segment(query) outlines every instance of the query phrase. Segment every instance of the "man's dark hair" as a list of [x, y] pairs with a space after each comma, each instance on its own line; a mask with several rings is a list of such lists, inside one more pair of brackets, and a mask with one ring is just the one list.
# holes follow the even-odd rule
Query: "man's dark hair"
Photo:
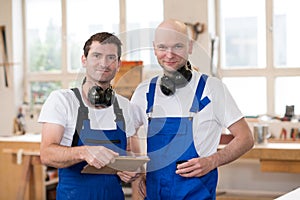
[[85, 57], [87, 57], [90, 49], [90, 47], [93, 41], [97, 41], [102, 44], [114, 44], [117, 46], [118, 50], [118, 60], [120, 60], [121, 54], [121, 46], [122, 44], [119, 38], [113, 34], [111, 33], [105, 32], [101, 32], [93, 35], [87, 40], [83, 48]]

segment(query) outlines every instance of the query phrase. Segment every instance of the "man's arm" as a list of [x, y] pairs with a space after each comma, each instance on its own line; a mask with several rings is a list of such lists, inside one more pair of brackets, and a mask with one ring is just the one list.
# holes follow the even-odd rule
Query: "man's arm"
[[[145, 176], [145, 170], [143, 166], [141, 169], [140, 169], [142, 173], [140, 174], [139, 175], [137, 179], [132, 182], [132, 198], [133, 200], [137, 200], [144, 199], [146, 195]], [[141, 143], [145, 142], [145, 141], [140, 139], [137, 133], [135, 135], [131, 137], [131, 146], [132, 152], [137, 153], [142, 153], [141, 148]]]
[[244, 154], [252, 148], [254, 144], [254, 141], [252, 133], [245, 119], [243, 118], [233, 124], [228, 128], [230, 132], [234, 137], [225, 147], [214, 154], [211, 157], [215, 167], [218, 167], [226, 164], [231, 162], [235, 160]]
[[40, 154], [41, 160], [43, 164], [57, 168], [62, 168], [71, 166], [82, 161], [87, 161], [91, 165], [97, 167], [95, 168], [100, 168], [113, 161], [116, 156], [119, 154], [115, 152], [102, 146], [83, 146], [73, 147], [61, 146], [60, 143], [64, 133], [64, 127], [60, 125], [51, 123], [42, 123], [42, 137], [40, 149]]
[[[145, 170], [143, 166], [138, 172], [118, 172], [118, 174], [122, 181], [127, 182], [125, 183], [131, 182], [132, 194], [132, 199], [135, 200], [144, 199], [145, 197], [146, 190], [145, 183], [145, 173], [144, 175]], [[127, 150], [137, 154], [138, 156], [141, 152], [140, 143], [141, 145], [140, 137], [139, 139], [137, 132], [136, 134], [128, 138], [128, 146]]]
[[224, 148], [218, 151], [210, 156], [201, 158], [194, 158], [184, 163], [179, 165], [176, 173], [184, 177], [191, 177], [198, 176], [196, 177], [202, 176], [206, 174], [212, 170], [218, 167], [234, 161], [252, 148], [254, 144], [253, 136], [245, 119], [243, 118], [233, 124], [228, 128], [231, 133], [234, 137]]

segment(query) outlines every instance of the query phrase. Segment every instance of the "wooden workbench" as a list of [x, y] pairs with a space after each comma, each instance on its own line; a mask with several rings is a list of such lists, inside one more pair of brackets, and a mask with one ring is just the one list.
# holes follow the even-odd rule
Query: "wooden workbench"
[[[263, 172], [277, 172], [296, 173], [300, 173], [300, 143], [292, 143], [280, 142], [272, 143], [268, 142], [270, 143], [259, 145], [255, 145], [250, 151], [243, 155], [240, 159], [252, 159], [259, 160], [260, 170]], [[227, 190], [219, 190], [216, 200], [272, 200], [278, 197], [282, 194], [272, 192], [266, 193], [263, 192], [259, 193], [251, 191], [245, 190]], [[219, 149], [225, 148], [226, 144], [222, 145], [219, 145]]]
[[[255, 159], [259, 159], [260, 163], [261, 171], [266, 172], [279, 172], [296, 173], [300, 173], [300, 143], [266, 143], [268, 144], [255, 145], [251, 150], [240, 158]], [[219, 148], [220, 149], [225, 147], [225, 145], [220, 145]]]
[[[255, 144], [254, 147], [240, 158], [241, 159], [245, 158], [250, 159], [258, 159], [260, 162], [260, 167], [262, 172], [279, 172], [296, 173], [300, 173], [300, 144], [299, 140], [295, 141], [289, 140], [276, 140], [274, 139], [262, 144]], [[233, 136], [229, 134], [222, 134], [220, 142], [218, 149], [219, 150], [225, 147], [233, 138]]]
[[[9, 200], [12, 199], [37, 200], [42, 200], [46, 199], [46, 184], [45, 180], [46, 174], [46, 167], [41, 164], [39, 157], [40, 139], [40, 135], [28, 134], [20, 136], [0, 137], [0, 186], [1, 190], [0, 195], [0, 199], [5, 199]], [[19, 151], [22, 155], [18, 156], [17, 155]]]

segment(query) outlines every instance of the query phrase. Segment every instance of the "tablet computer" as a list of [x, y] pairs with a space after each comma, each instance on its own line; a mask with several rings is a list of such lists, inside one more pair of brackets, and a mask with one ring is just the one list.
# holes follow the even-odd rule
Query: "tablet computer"
[[134, 172], [136, 171], [142, 166], [150, 160], [147, 156], [119, 156], [118, 158], [117, 156], [114, 163], [110, 163], [107, 165], [99, 169], [96, 168], [87, 164], [83, 169], [81, 172], [82, 173], [97, 174], [115, 174], [119, 171], [130, 171]]

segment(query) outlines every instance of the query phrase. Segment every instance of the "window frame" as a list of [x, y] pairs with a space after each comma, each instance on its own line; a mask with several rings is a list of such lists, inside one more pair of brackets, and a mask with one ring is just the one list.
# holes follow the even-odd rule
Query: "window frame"
[[[266, 36], [265, 34], [266, 40], [266, 68], [258, 68], [252, 69], [248, 68], [242, 69], [226, 69], [221, 67], [222, 63], [219, 62], [217, 68], [217, 73], [220, 79], [227, 77], [241, 77], [258, 76], [266, 78], [267, 102], [266, 114], [274, 116], [279, 114], [275, 112], [275, 81], [277, 77], [288, 76], [293, 77], [300, 76], [300, 72], [299, 68], [276, 68], [273, 61], [274, 56], [273, 51], [273, 0], [266, 0], [261, 3], [265, 3], [266, 25]], [[216, 34], [221, 35], [221, 28], [220, 2], [221, 0], [215, 0], [216, 12]], [[223, 52], [219, 51], [219, 61]], [[219, 45], [219, 49], [222, 49], [222, 44], [220, 41]], [[220, 37], [220, 40], [224, 39]]]
[[[31, 72], [28, 65], [27, 50], [27, 34], [26, 29], [27, 31], [26, 22], [26, 0], [22, 0], [22, 7], [23, 11], [22, 13], [24, 26], [23, 31], [23, 35], [24, 57], [23, 59], [24, 63], [24, 92], [25, 90], [24, 101], [27, 103], [33, 104], [33, 106], [39, 106], [32, 102], [31, 95], [30, 86], [31, 82], [48, 82], [57, 81], [61, 83], [61, 88], [70, 88], [70, 84], [76, 80], [80, 77], [83, 77], [85, 73], [84, 69], [74, 70], [72, 71], [68, 69], [68, 57], [67, 53], [68, 49], [67, 36], [67, 0], [60, 0], [61, 6], [61, 15], [62, 19], [61, 24], [61, 64], [62, 66], [60, 72]], [[126, 30], [126, 0], [119, 0], [119, 32], [123, 34]], [[127, 44], [126, 38], [122, 34], [120, 35], [123, 45]], [[121, 58], [126, 60], [126, 55]]]
[[23, 17], [24, 27], [23, 31], [24, 39], [24, 62], [25, 76], [24, 87], [26, 91], [25, 94], [25, 101], [29, 101], [30, 102], [32, 101], [30, 95], [31, 94], [30, 89], [30, 83], [33, 82], [40, 82], [57, 81], [61, 83], [63, 89], [64, 88], [68, 88], [70, 83], [75, 80], [79, 76], [78, 72], [72, 71], [68, 71], [68, 67], [67, 64], [68, 64], [66, 52], [67, 50], [67, 45], [66, 34], [67, 36], [66, 23], [67, 19], [66, 12], [66, 0], [61, 0], [62, 27], [61, 32], [61, 40], [62, 44], [61, 51], [62, 61], [61, 59], [62, 65], [62, 67], [60, 72], [53, 72], [49, 73], [45, 72], [30, 72], [28, 65], [27, 58], [27, 50], [26, 46], [27, 44], [26, 37], [27, 39], [27, 34], [26, 29], [27, 31], [26, 22], [26, 0], [23, 0]]

